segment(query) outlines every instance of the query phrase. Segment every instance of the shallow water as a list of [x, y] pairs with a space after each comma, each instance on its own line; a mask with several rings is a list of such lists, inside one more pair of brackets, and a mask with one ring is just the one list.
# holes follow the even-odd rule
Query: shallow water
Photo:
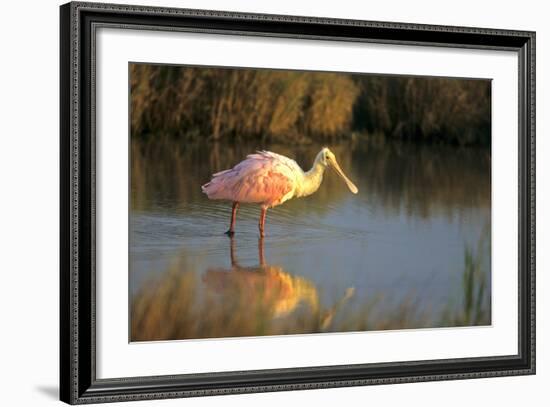
[[130, 240], [130, 284], [133, 340], [172, 339], [378, 329], [416, 328], [490, 323], [490, 150], [368, 141], [328, 144], [345, 172], [358, 187], [359, 193], [353, 196], [335, 173], [328, 170], [319, 191], [309, 197], [292, 200], [268, 211], [265, 238], [260, 241], [258, 230], [259, 206], [242, 204], [238, 213], [235, 237], [231, 239], [224, 235], [230, 221], [231, 203], [209, 200], [199, 189], [213, 173], [233, 166], [255, 150], [266, 149], [292, 157], [306, 170], [322, 146], [232, 145], [201, 143], [186, 146], [167, 138], [154, 144], [134, 141], [132, 145]]

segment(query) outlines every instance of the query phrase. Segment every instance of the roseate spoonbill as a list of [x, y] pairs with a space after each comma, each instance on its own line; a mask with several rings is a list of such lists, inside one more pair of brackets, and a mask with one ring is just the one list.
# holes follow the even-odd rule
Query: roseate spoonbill
[[282, 155], [267, 151], [262, 151], [248, 155], [246, 159], [230, 169], [213, 174], [211, 181], [200, 187], [209, 199], [228, 200], [233, 202], [230, 227], [226, 234], [233, 237], [235, 229], [236, 213], [240, 203], [258, 203], [261, 207], [261, 213], [259, 223], [260, 236], [264, 237], [264, 228], [267, 209], [281, 204], [294, 197], [303, 197], [313, 194], [320, 187], [325, 169], [331, 166], [344, 181], [352, 193], [356, 194], [359, 190], [345, 175], [336, 160], [335, 156], [326, 146], [317, 155], [311, 169], [305, 173], [295, 161]]

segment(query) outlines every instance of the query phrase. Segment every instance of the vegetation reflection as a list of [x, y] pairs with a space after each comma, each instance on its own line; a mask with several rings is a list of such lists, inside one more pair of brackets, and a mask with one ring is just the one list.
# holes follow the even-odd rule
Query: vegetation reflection
[[231, 268], [211, 268], [206, 270], [199, 279], [195, 273], [182, 271], [179, 265], [172, 266], [159, 281], [148, 283], [136, 296], [132, 304], [132, 340], [150, 340], [265, 335], [308, 332], [321, 332], [330, 330], [334, 316], [354, 294], [353, 286], [347, 289], [340, 300], [327, 309], [321, 308], [317, 287], [309, 280], [289, 273], [279, 266], [266, 264], [264, 257], [264, 240], [260, 238], [258, 242], [259, 264], [254, 266], [241, 266], [236, 258], [235, 239], [230, 239], [230, 252]]
[[[327, 146], [336, 154], [343, 169], [357, 184], [361, 194], [373, 208], [389, 215], [403, 212], [408, 216], [418, 216], [425, 218], [440, 214], [452, 216], [473, 208], [489, 211], [491, 192], [491, 164], [490, 151], [482, 148], [460, 148], [444, 146], [428, 146], [394, 142], [375, 138], [368, 141], [341, 143]], [[186, 204], [199, 203], [209, 205], [200, 188], [201, 183], [207, 182], [211, 174], [231, 167], [255, 150], [266, 149], [294, 158], [301, 166], [309, 168], [321, 145], [314, 144], [306, 146], [241, 143], [237, 145], [218, 143], [199, 142], [188, 144], [179, 143], [168, 137], [158, 136], [154, 142], [132, 140], [132, 151], [131, 172], [132, 210], [186, 209]], [[294, 212], [303, 210], [321, 212], [328, 210], [327, 204], [334, 204], [350, 195], [345, 186], [332, 174], [328, 174], [317, 194], [305, 200], [292, 202]]]
[[320, 303], [318, 289], [312, 281], [288, 272], [282, 267], [266, 263], [264, 257], [264, 239], [258, 239], [259, 265], [243, 267], [236, 258], [235, 239], [230, 240], [230, 268], [209, 268], [201, 274], [186, 270], [186, 255], [180, 256], [178, 261], [156, 279], [147, 282], [134, 296], [131, 303], [131, 341], [142, 341], [224, 337], [358, 331], [459, 326], [488, 325], [491, 320], [490, 291], [490, 275], [486, 260], [490, 252], [488, 228], [485, 228], [477, 248], [466, 247], [464, 254], [464, 266], [460, 291], [449, 293], [449, 302], [443, 310], [434, 312], [424, 308], [421, 299], [411, 295], [393, 305], [381, 293], [359, 303], [355, 300], [356, 288], [350, 287], [340, 294], [340, 299], [326, 308]]

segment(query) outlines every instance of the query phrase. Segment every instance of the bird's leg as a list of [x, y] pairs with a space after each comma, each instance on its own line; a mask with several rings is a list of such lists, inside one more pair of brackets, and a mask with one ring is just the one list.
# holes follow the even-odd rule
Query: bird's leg
[[233, 202], [231, 220], [230, 227], [228, 231], [224, 233], [231, 237], [232, 236], [233, 236], [235, 232], [234, 232], [236, 220], [236, 215], [239, 204], [238, 202]]
[[264, 228], [266, 215], [267, 209], [266, 207], [262, 207], [261, 209], [261, 213], [260, 217], [259, 226], [260, 236], [263, 237], [265, 236], [264, 232]]
[[258, 244], [259, 260], [260, 266], [263, 268], [265, 266], [264, 249], [264, 240], [262, 235], [258, 240]]
[[231, 236], [230, 243], [230, 254], [231, 264], [232, 268], [238, 268], [239, 266], [235, 254], [235, 239], [232, 237]]

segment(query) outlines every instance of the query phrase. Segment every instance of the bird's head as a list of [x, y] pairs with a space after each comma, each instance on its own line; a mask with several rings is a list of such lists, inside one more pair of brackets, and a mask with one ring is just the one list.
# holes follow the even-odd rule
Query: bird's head
[[336, 159], [334, 154], [333, 154], [328, 147], [324, 147], [319, 153], [316, 160], [325, 167], [329, 167], [333, 169], [344, 181], [352, 193], [356, 194], [358, 193], [358, 189], [355, 185], [344, 173], [340, 167]]

